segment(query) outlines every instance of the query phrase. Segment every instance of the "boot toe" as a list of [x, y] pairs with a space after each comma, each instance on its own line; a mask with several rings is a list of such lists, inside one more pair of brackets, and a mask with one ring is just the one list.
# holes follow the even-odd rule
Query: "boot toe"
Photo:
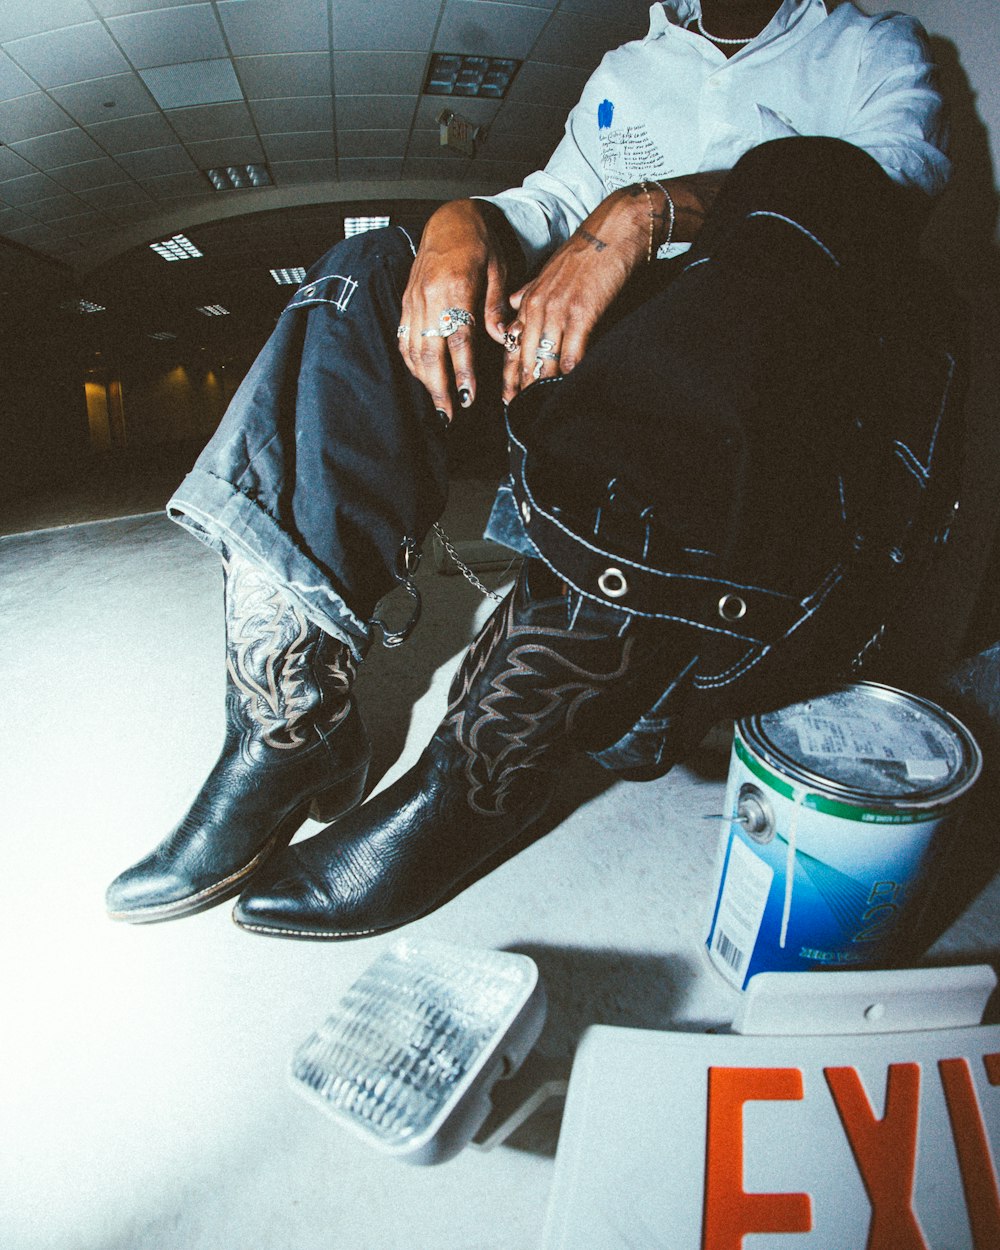
[[137, 923], [168, 918], [182, 909], [187, 910], [192, 904], [192, 888], [189, 879], [172, 873], [166, 865], [143, 861], [120, 873], [107, 888], [105, 898], [109, 918]]
[[240, 895], [234, 907], [233, 919], [239, 927], [256, 932], [283, 936], [329, 938], [356, 936], [349, 925], [340, 924], [338, 903], [323, 886], [304, 873], [287, 864], [276, 864], [269, 880], [258, 879]]

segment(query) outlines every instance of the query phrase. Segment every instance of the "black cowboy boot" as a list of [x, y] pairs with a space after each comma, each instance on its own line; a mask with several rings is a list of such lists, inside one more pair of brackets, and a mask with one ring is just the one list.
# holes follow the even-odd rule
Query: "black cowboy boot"
[[236, 894], [265, 859], [287, 843], [308, 816], [328, 822], [361, 801], [370, 757], [370, 745], [350, 692], [355, 667], [347, 646], [308, 621], [256, 568], [235, 555], [225, 563], [225, 602], [227, 643], [226, 734], [221, 754], [186, 816], [156, 849], [113, 881], [106, 894], [110, 917], [136, 923], [164, 920], [194, 913]]
[[530, 580], [549, 579], [548, 598], [531, 598], [526, 571], [465, 656], [451, 688], [447, 713], [418, 762], [395, 784], [322, 833], [286, 849], [268, 864], [238, 900], [233, 917], [242, 928], [271, 935], [310, 938], [349, 938], [389, 931], [433, 910], [512, 853], [544, 811], [574, 735], [594, 707], [608, 698], [627, 673], [638, 637], [625, 614], [564, 592], [539, 562], [530, 561]]

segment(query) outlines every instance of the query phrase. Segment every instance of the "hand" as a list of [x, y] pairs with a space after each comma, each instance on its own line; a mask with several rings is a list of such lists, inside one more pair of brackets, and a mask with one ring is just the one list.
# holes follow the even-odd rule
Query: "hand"
[[651, 202], [640, 186], [629, 186], [609, 195], [531, 281], [510, 296], [510, 304], [517, 314], [516, 319], [504, 327], [507, 352], [503, 373], [503, 398], [506, 403], [535, 380], [569, 373], [583, 358], [595, 326], [623, 289], [635, 269], [646, 264], [650, 245]]
[[475, 324], [463, 325], [446, 336], [440, 335], [442, 314], [451, 308], [466, 311], [498, 341], [502, 341], [499, 325], [511, 316], [506, 301], [507, 265], [501, 245], [490, 222], [489, 206], [468, 199], [445, 204], [432, 215], [424, 231], [402, 302], [399, 347], [408, 369], [426, 387], [438, 412], [449, 422], [453, 416], [455, 395], [464, 408], [474, 401], [477, 383], [474, 358]]

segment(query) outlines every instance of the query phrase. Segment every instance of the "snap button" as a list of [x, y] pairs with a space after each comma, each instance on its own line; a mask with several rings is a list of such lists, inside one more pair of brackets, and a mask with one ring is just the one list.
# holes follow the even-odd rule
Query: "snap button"
[[718, 606], [718, 611], [721, 618], [729, 622], [734, 622], [739, 620], [746, 614], [747, 606], [744, 600], [735, 594], [727, 594], [720, 599]]
[[530, 523], [532, 514], [530, 506], [526, 500], [523, 500], [520, 505], [520, 512], [523, 520], [526, 524]]
[[598, 587], [605, 596], [612, 599], [622, 598], [628, 591], [628, 583], [623, 573], [615, 567], [609, 567], [598, 577]]

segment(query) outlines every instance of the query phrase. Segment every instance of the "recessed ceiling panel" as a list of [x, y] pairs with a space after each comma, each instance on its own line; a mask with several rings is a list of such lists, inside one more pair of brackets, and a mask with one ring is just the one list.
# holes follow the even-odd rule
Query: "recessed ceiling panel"
[[27, 161], [6, 147], [0, 147], [0, 181], [28, 175], [35, 172]]
[[486, 0], [448, 0], [434, 44], [435, 51], [525, 59], [551, 15], [548, 11]]
[[418, 94], [421, 90], [427, 59], [426, 54], [402, 52], [387, 53], [367, 52], [334, 52], [334, 80], [337, 94]]
[[346, 129], [409, 129], [420, 97], [414, 96], [363, 95], [349, 96], [338, 95], [336, 101], [337, 126]]
[[242, 103], [227, 103], [196, 108], [177, 109], [168, 114], [169, 121], [183, 141], [213, 139], [253, 133], [254, 129], [248, 108]]
[[129, 65], [101, 23], [90, 22], [6, 43], [3, 50], [44, 88], [49, 88], [124, 72], [129, 69]]
[[[555, 15], [532, 51], [533, 59], [544, 63], [576, 66], [591, 72], [596, 68], [608, 49], [644, 36], [649, 26], [648, 14], [629, 22], [618, 18], [614, 22], [561, 12]], [[613, 7], [607, 6], [606, 15], [614, 15]]]
[[521, 102], [559, 108], [566, 114], [578, 101], [589, 76], [587, 71], [573, 67], [542, 64], [529, 60], [522, 66], [509, 91], [507, 98], [508, 102]]
[[103, 158], [51, 170], [51, 177], [63, 187], [74, 192], [78, 192], [92, 188], [128, 181], [127, 176], [118, 164], [109, 158]]
[[138, 13], [109, 19], [107, 25], [134, 66], [139, 69], [227, 56], [227, 51], [218, 22], [210, 4], [202, 3]]
[[162, 114], [157, 112], [146, 115], [92, 125], [88, 128], [88, 132], [105, 151], [113, 155], [121, 152], [139, 150], [170, 145], [176, 141], [177, 136]]
[[282, 186], [331, 180], [337, 177], [337, 163], [334, 159], [275, 163], [271, 166], [277, 185]]
[[132, 177], [138, 179], [148, 178], [181, 172], [191, 172], [194, 168], [193, 162], [183, 146], [175, 145], [119, 154], [116, 162]]
[[331, 60], [328, 53], [293, 53], [265, 56], [238, 57], [235, 62], [238, 75], [248, 100], [329, 94], [330, 88]]
[[4, 53], [0, 50], [0, 101], [31, 93], [37, 89], [37, 84]]
[[254, 164], [264, 161], [264, 151], [258, 138], [253, 134], [216, 139], [189, 142], [187, 146], [199, 169], [206, 170], [217, 166]]
[[333, 113], [332, 104], [329, 96], [253, 101], [250, 107], [260, 134], [297, 133], [308, 131], [330, 131], [333, 123]]
[[269, 162], [287, 162], [303, 160], [330, 159], [334, 154], [334, 148], [332, 132], [313, 132], [264, 135], [263, 140]]
[[97, 144], [79, 129], [75, 128], [31, 139], [12, 145], [17, 154], [29, 161], [37, 168], [45, 170], [98, 158], [103, 154]]
[[182, 108], [241, 100], [242, 92], [232, 64], [228, 59], [215, 59], [142, 70], [139, 74], [162, 109]]
[[[338, 163], [340, 179], [344, 181], [359, 180], [379, 181], [397, 179], [402, 175], [403, 161], [392, 159], [364, 158], [341, 159]], [[387, 189], [386, 195], [391, 196], [391, 189]]]
[[402, 130], [396, 131], [381, 130], [374, 134], [365, 130], [359, 131], [339, 131], [338, 136], [338, 155], [342, 158], [353, 158], [371, 155], [377, 158], [401, 158], [406, 150], [407, 132]]
[[221, 0], [216, 6], [234, 56], [281, 52], [320, 51], [329, 49], [327, 0]]
[[333, 45], [335, 49], [347, 50], [422, 51], [429, 47], [439, 15], [439, 6], [435, 3], [394, 3], [375, 5], [368, 0], [338, 0], [333, 7]]
[[0, 43], [54, 29], [92, 21], [95, 13], [86, 0], [4, 0], [0, 7]]
[[74, 120], [84, 126], [121, 118], [148, 114], [155, 111], [156, 104], [136, 73], [129, 72], [53, 89], [50, 93]]
[[40, 172], [0, 182], [0, 201], [12, 207], [24, 207], [34, 201], [52, 197], [59, 194], [61, 188], [53, 183], [50, 179]]
[[67, 114], [42, 92], [35, 93], [4, 102], [0, 112], [0, 141], [11, 143], [66, 129], [72, 123]]

